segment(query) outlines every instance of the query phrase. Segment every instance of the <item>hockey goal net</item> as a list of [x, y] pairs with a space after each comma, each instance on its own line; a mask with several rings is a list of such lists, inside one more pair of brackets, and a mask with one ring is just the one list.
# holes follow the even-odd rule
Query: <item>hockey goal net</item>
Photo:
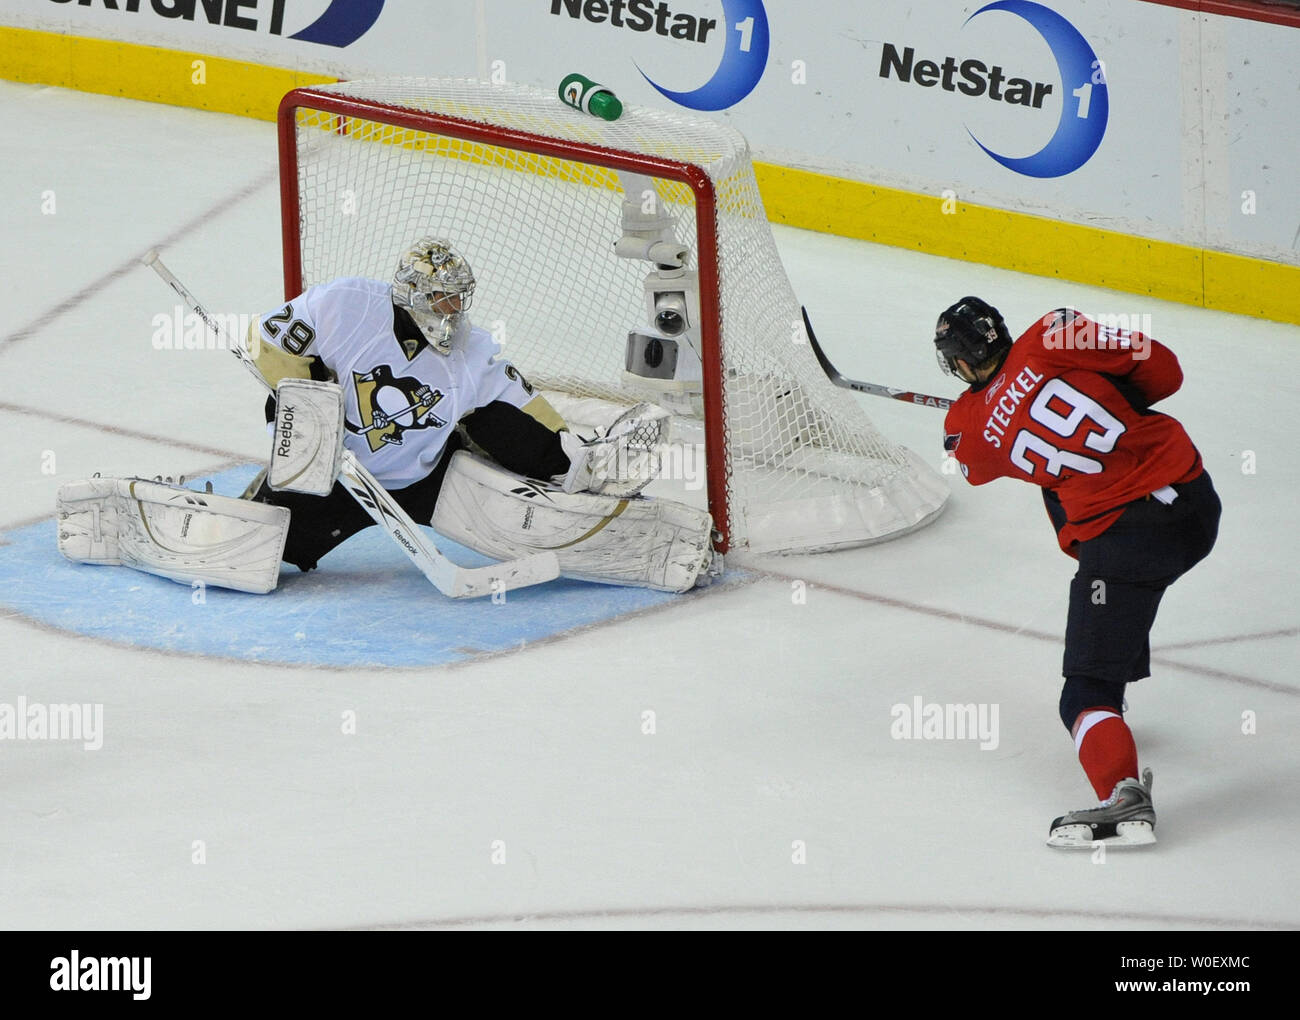
[[[286, 296], [341, 275], [389, 279], [399, 254], [424, 233], [447, 238], [466, 256], [479, 280], [470, 317], [499, 336], [505, 355], [536, 385], [550, 392], [626, 405], [645, 398], [669, 409], [684, 452], [703, 451], [704, 489], [723, 551], [806, 552], [866, 544], [910, 531], [939, 514], [949, 491], [935, 470], [879, 433], [852, 396], [828, 383], [805, 340], [799, 305], [780, 262], [758, 191], [746, 140], [734, 130], [685, 113], [630, 107], [612, 124], [567, 107], [551, 91], [465, 80], [385, 79], [294, 90], [281, 103], [279, 124]], [[682, 455], [664, 465], [686, 474], [693, 466]]]

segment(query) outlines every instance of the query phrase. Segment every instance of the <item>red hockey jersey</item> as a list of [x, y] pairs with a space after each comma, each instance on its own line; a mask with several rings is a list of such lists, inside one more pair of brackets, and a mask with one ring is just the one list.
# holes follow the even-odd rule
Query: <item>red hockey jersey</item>
[[1063, 308], [1046, 315], [1016, 340], [999, 372], [985, 384], [973, 386], [952, 404], [945, 421], [945, 449], [957, 459], [967, 480], [976, 486], [1004, 476], [1035, 483], [1058, 497], [1066, 522], [1057, 533], [1062, 550], [1072, 554], [1072, 544], [1097, 536], [1113, 523], [1126, 504], [1170, 485], [1194, 479], [1202, 470], [1200, 455], [1178, 421], [1149, 407], [1178, 390], [1183, 374], [1172, 351], [1141, 333], [1104, 326], [1077, 312]]

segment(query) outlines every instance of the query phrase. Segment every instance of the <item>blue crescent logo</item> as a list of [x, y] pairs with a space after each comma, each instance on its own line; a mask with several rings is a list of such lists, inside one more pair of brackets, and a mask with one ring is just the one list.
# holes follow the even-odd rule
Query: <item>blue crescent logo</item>
[[[1023, 158], [1006, 157], [991, 150], [967, 129], [971, 137], [991, 158], [1012, 171], [1036, 178], [1053, 178], [1071, 173], [1090, 159], [1102, 142], [1108, 119], [1108, 90], [1095, 52], [1079, 31], [1058, 13], [1030, 0], [999, 0], [976, 11], [965, 23], [987, 11], [1001, 10], [1017, 15], [1037, 30], [1050, 47], [1057, 62], [1063, 89], [1061, 114], [1055, 133], [1039, 152]], [[1076, 90], [1082, 90], [1082, 95], [1075, 95]]]
[[695, 110], [716, 111], [730, 107], [744, 99], [757, 85], [765, 70], [770, 44], [770, 35], [767, 17], [762, 0], [722, 0], [723, 16], [727, 31], [724, 54], [712, 77], [703, 85], [691, 91], [679, 92], [667, 89], [654, 82], [638, 65], [638, 69], [649, 84], [671, 101]]
[[384, 6], [384, 0], [332, 0], [331, 4], [312, 24], [292, 35], [291, 39], [338, 47], [346, 47], [366, 33], [376, 22]]

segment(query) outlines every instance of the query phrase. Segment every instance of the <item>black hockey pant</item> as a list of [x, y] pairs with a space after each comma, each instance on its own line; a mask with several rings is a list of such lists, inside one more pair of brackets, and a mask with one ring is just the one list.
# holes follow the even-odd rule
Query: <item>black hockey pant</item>
[[1109, 706], [1121, 713], [1126, 684], [1150, 676], [1149, 634], [1166, 588], [1210, 553], [1217, 536], [1222, 505], [1207, 472], [1173, 487], [1179, 496], [1171, 505], [1149, 498], [1132, 503], [1105, 532], [1077, 545], [1079, 568], [1071, 583], [1063, 665], [1064, 684], [1059, 713], [1067, 729], [1071, 729], [1080, 711], [1093, 706]]

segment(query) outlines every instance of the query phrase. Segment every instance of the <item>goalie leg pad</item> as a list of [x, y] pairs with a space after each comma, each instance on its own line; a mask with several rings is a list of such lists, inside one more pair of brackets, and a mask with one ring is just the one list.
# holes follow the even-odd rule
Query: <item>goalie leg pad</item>
[[712, 520], [709, 513], [669, 500], [604, 496], [591, 493], [568, 493], [540, 486], [461, 450], [453, 456], [441, 488], [431, 525], [439, 533], [485, 555], [504, 560], [542, 551], [555, 551], [563, 577], [680, 592], [693, 588], [712, 563]]
[[275, 589], [290, 519], [288, 509], [137, 479], [94, 478], [61, 486], [57, 497], [58, 548], [65, 557], [83, 563], [122, 565], [187, 584], [195, 581], [249, 593], [267, 593]]
[[296, 378], [280, 380], [276, 390], [276, 414], [272, 436], [272, 448], [268, 471], [268, 485], [273, 490], [287, 490], [325, 496], [332, 490], [341, 466], [344, 430], [344, 406], [341, 386], [335, 383]]

